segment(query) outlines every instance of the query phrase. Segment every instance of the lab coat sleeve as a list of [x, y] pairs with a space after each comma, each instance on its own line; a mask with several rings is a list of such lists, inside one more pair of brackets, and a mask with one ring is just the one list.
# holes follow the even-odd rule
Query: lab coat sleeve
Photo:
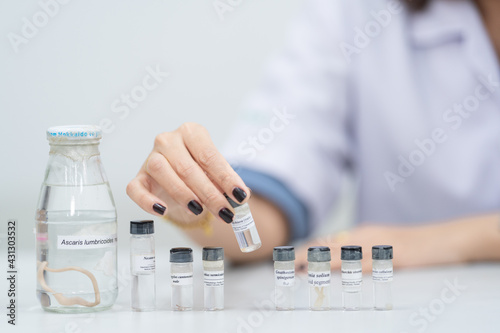
[[319, 0], [307, 2], [299, 18], [293, 25], [285, 48], [270, 64], [260, 88], [246, 102], [223, 153], [250, 188], [277, 204], [286, 215], [290, 224], [293, 239], [304, 238], [326, 218], [338, 193], [341, 175], [349, 160], [346, 92], [348, 83], [346, 63], [339, 49], [343, 34], [341, 1]]

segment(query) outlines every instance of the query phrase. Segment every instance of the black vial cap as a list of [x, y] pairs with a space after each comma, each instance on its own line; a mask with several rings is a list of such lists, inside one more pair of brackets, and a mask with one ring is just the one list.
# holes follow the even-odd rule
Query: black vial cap
[[362, 247], [360, 246], [344, 246], [342, 247], [341, 248], [341, 260], [361, 260], [362, 258]]
[[224, 249], [221, 247], [204, 247], [202, 253], [202, 260], [207, 261], [219, 261], [224, 259]]
[[170, 251], [170, 262], [173, 263], [180, 263], [193, 262], [193, 252], [191, 248], [181, 247], [177, 248], [172, 248]]
[[378, 245], [372, 247], [372, 259], [377, 260], [386, 260], [393, 259], [393, 247], [389, 245]]
[[152, 220], [133, 220], [135, 221], [130, 221], [130, 234], [135, 235], [153, 234], [154, 232], [154, 221]]
[[278, 246], [280, 247], [275, 247], [273, 250], [273, 260], [276, 261], [291, 261], [295, 260], [295, 251], [293, 246]]
[[311, 262], [326, 262], [331, 261], [331, 252], [329, 247], [323, 246], [313, 246], [315, 247], [310, 247], [308, 250], [308, 261]]

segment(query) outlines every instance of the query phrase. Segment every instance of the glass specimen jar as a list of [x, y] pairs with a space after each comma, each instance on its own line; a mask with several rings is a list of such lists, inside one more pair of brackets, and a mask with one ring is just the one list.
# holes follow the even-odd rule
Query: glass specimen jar
[[43, 309], [48, 311], [68, 313], [88, 312], [104, 310], [112, 306], [117, 296], [117, 259], [116, 255], [117, 235], [117, 219], [114, 201], [102, 164], [99, 149], [99, 142], [102, 137], [100, 127], [83, 125], [54, 127], [47, 129], [47, 137], [50, 147], [49, 158], [41, 188], [36, 215], [36, 224], [37, 296]]

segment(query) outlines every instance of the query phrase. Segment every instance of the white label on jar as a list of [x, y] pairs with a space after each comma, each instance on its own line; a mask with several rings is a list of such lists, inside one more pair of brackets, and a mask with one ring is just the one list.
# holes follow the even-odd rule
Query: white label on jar
[[330, 285], [331, 275], [330, 271], [325, 271], [313, 272], [309, 271], [308, 274], [308, 283], [312, 286], [319, 287], [328, 286]]
[[234, 232], [242, 232], [247, 230], [251, 228], [251, 227], [255, 225], [255, 223], [251, 213], [249, 213], [242, 217], [244, 218], [235, 219], [232, 223], [231, 222]]
[[224, 272], [223, 270], [221, 271], [204, 271], [204, 282], [205, 286], [210, 287], [220, 287], [224, 286]]
[[60, 235], [58, 236], [57, 245], [57, 249], [65, 249], [69, 250], [74, 249], [91, 249], [104, 248], [115, 247], [117, 243], [117, 234], [109, 234], [107, 235], [66, 235], [68, 236]]
[[362, 269], [360, 268], [358, 269], [342, 269], [342, 285], [345, 286], [360, 286], [362, 283]]
[[295, 278], [295, 273], [294, 269], [290, 270], [275, 269], [275, 282], [276, 286], [283, 287], [289, 287], [294, 286]]
[[193, 283], [193, 274], [192, 272], [190, 273], [171, 273], [171, 277], [172, 285], [178, 286], [187, 285], [192, 285]]
[[154, 254], [151, 254], [147, 255], [135, 255], [133, 261], [133, 267], [132, 267], [134, 274], [135, 272], [140, 273], [147, 273], [151, 272], [151, 273], [155, 271], [155, 256]]
[[373, 268], [372, 274], [373, 280], [373, 281], [380, 282], [389, 282], [393, 280], [393, 269], [392, 267], [390, 268], [382, 268], [384, 269]]

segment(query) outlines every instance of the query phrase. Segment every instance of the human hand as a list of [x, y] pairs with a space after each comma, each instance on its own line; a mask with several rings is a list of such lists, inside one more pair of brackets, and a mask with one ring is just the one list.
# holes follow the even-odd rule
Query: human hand
[[224, 196], [224, 192], [237, 203], [246, 203], [250, 196], [250, 190], [216, 148], [212, 141], [208, 132], [203, 126], [195, 123], [185, 123], [173, 132], [166, 132], [156, 136], [153, 149], [136, 176], [127, 186], [127, 195], [147, 212], [160, 216], [167, 214], [174, 220], [189, 223], [199, 220], [207, 208], [222, 221], [229, 223], [233, 222], [234, 210]]
[[362, 268], [367, 272], [372, 270], [371, 248], [375, 245], [392, 245], [394, 250], [394, 256], [393, 263], [395, 267], [412, 267], [457, 262], [461, 260], [451, 249], [451, 245], [447, 251], [447, 240], [436, 237], [439, 233], [436, 226], [430, 225], [415, 227], [402, 227], [371, 225], [360, 226], [348, 231], [317, 238], [296, 250], [296, 270], [304, 272], [307, 271], [307, 249], [311, 246], [329, 246], [332, 252], [331, 269], [340, 269], [341, 263], [340, 256], [341, 246], [350, 245], [355, 245], [362, 246], [363, 250]]

